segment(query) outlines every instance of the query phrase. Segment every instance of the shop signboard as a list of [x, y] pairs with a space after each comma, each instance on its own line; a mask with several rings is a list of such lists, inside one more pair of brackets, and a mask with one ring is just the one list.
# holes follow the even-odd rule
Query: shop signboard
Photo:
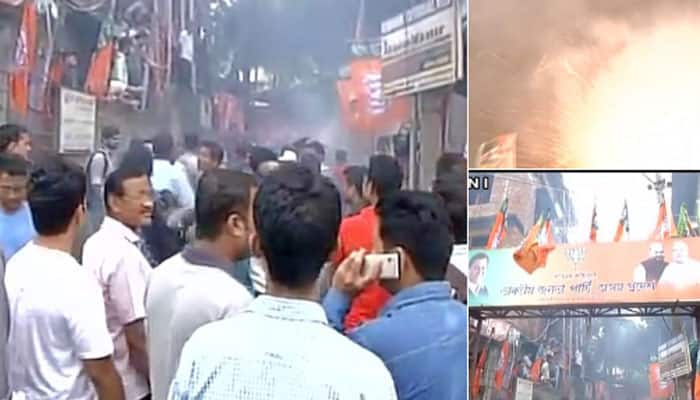
[[59, 153], [85, 153], [93, 151], [96, 144], [96, 128], [97, 106], [96, 98], [91, 95], [77, 91], [61, 87], [60, 99], [59, 140]]
[[533, 382], [529, 380], [518, 378], [516, 385], [515, 400], [533, 400], [533, 393], [534, 389]]
[[700, 238], [678, 238], [662, 241], [638, 241], [611, 243], [588, 243], [559, 245], [548, 255], [545, 265], [530, 274], [515, 263], [513, 256], [515, 248], [488, 250], [473, 249], [468, 252], [469, 307], [527, 307], [606, 304], [662, 304], [700, 302]]
[[658, 347], [658, 360], [660, 368], [661, 380], [669, 380], [684, 376], [690, 373], [692, 369], [688, 341], [685, 335], [681, 334]]
[[421, 92], [451, 84], [462, 78], [463, 52], [461, 28], [461, 16], [458, 10], [458, 2], [454, 0], [430, 0], [419, 4], [399, 15], [384, 21], [381, 25], [381, 40], [382, 78], [384, 95], [388, 97], [401, 96]]

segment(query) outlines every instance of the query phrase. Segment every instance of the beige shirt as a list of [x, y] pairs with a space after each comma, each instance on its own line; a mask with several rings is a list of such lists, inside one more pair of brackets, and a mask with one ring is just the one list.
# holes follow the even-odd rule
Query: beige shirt
[[114, 359], [115, 365], [122, 378], [126, 400], [139, 400], [150, 393], [146, 377], [139, 374], [130, 362], [129, 350], [124, 329], [126, 325], [145, 318], [145, 310], [144, 303], [146, 286], [151, 269], [150, 265], [137, 246], [140, 238], [135, 232], [120, 222], [110, 217], [105, 217], [100, 229], [85, 243], [83, 254], [83, 263], [95, 276], [102, 289], [106, 312], [107, 326], [114, 344]]

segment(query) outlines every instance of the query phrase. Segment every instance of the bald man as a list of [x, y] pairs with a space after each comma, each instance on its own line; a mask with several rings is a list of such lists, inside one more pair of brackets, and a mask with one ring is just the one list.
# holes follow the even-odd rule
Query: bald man
[[659, 280], [659, 284], [672, 286], [678, 289], [686, 289], [700, 284], [700, 262], [690, 259], [689, 254], [688, 245], [681, 240], [674, 242], [672, 250], [672, 262], [668, 264]]
[[654, 281], [658, 282], [665, 269], [668, 264], [665, 259], [663, 244], [659, 242], [654, 242], [650, 244], [649, 253], [649, 257], [637, 266], [634, 271], [634, 282], [650, 282]]

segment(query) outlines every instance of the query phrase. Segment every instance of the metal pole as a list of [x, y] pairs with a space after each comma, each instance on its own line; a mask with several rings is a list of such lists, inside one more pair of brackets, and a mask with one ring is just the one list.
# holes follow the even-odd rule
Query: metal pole
[[476, 338], [474, 342], [474, 354], [475, 356], [474, 361], [471, 366], [471, 370], [468, 375], [473, 379], [477, 366], [482, 344], [481, 332], [483, 324], [483, 320], [480, 314], [478, 314], [474, 317], [477, 319], [476, 334]]
[[422, 97], [420, 93], [415, 94], [414, 109], [414, 124], [413, 128], [409, 133], [409, 158], [408, 185], [409, 189], [417, 189], [419, 184], [416, 170], [418, 162], [419, 137], [421, 129], [421, 118], [422, 120], [421, 103]]

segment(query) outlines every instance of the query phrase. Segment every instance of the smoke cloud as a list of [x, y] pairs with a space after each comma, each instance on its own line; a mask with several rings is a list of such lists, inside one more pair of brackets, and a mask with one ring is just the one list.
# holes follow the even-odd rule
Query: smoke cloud
[[641, 168], [646, 167], [689, 168], [700, 144], [700, 95], [700, 2], [693, 0], [528, 0], [471, 0], [469, 11], [469, 95], [470, 163], [475, 164], [478, 145], [501, 133], [516, 132], [520, 135], [518, 143], [518, 167], [537, 167]]

